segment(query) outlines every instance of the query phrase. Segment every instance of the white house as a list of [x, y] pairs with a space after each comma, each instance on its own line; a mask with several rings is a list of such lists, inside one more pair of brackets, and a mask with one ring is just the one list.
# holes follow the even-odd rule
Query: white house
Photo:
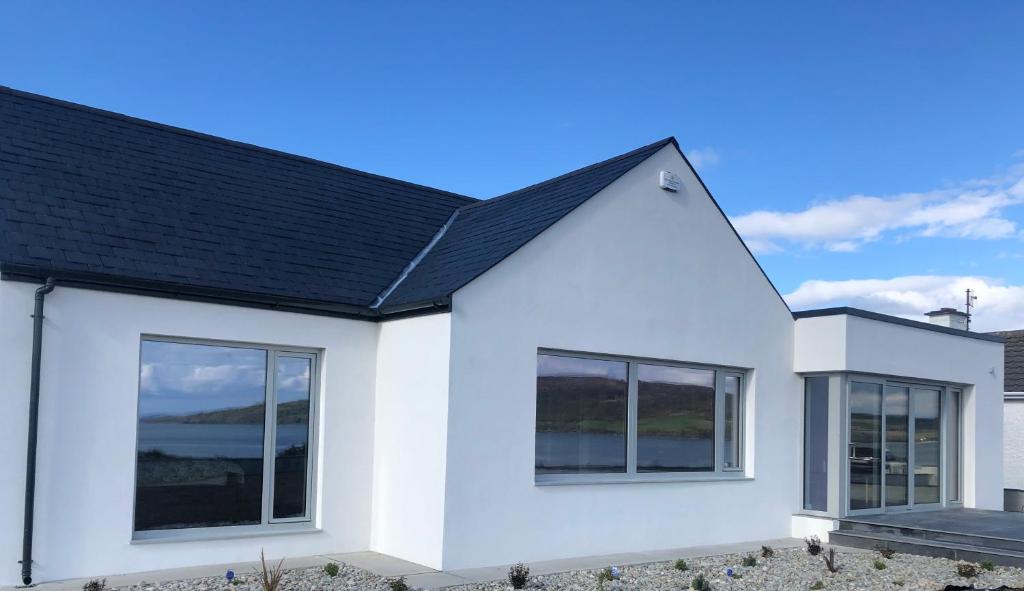
[[1004, 457], [1005, 509], [1009, 511], [1024, 511], [1024, 330], [1015, 330], [993, 333], [1005, 338], [1004, 374], [1005, 401], [1004, 418], [1004, 436], [1005, 444]]
[[825, 533], [847, 514], [953, 507], [1002, 507], [1003, 339], [849, 308], [791, 313], [672, 138], [507, 195], [484, 201], [4, 88], [0, 92], [0, 347], [5, 355], [0, 422], [0, 585], [254, 559], [263, 547], [269, 557], [374, 550], [439, 569]]

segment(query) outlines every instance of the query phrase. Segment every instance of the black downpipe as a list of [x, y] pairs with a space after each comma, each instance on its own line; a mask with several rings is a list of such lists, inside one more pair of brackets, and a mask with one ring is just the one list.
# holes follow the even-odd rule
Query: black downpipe
[[22, 583], [27, 586], [32, 584], [32, 553], [34, 514], [34, 506], [39, 405], [44, 300], [46, 295], [55, 289], [55, 280], [49, 277], [44, 284], [35, 291], [35, 301], [33, 319], [33, 332], [30, 392], [30, 401], [28, 433], [24, 519], [23, 550], [21, 564]]

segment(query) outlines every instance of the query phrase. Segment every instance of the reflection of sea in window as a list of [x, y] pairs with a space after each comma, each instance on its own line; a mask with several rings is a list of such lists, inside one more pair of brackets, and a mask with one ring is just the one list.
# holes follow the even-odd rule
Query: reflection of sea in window
[[627, 364], [623, 362], [545, 355], [538, 355], [536, 447], [535, 469], [537, 473], [626, 472], [626, 448]]
[[[136, 531], [265, 524], [269, 518], [307, 519], [311, 390], [310, 382], [315, 356], [306, 354], [291, 355], [261, 348], [143, 340], [141, 350], [135, 521]], [[272, 514], [266, 507], [264, 473], [273, 468], [271, 483]], [[268, 453], [267, 444], [273, 444], [276, 453]], [[272, 380], [268, 385], [268, 365]], [[268, 414], [268, 405], [276, 411]]]

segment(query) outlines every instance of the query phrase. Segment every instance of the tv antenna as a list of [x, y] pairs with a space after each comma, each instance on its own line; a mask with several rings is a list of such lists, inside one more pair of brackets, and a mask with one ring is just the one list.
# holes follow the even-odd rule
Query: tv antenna
[[973, 289], [967, 288], [966, 291], [966, 330], [970, 329], [971, 314], [971, 310], [978, 298]]

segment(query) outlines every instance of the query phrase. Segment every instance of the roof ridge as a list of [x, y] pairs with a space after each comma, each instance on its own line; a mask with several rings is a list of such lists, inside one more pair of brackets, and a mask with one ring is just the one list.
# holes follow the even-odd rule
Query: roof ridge
[[198, 139], [217, 142], [245, 149], [313, 164], [337, 171], [341, 171], [419, 189], [424, 189], [467, 201], [463, 206], [481, 202], [479, 199], [438, 188], [364, 171], [322, 160], [237, 140], [227, 138], [112, 111], [39, 94], [16, 89], [0, 84], [0, 93], [90, 113]]
[[597, 168], [634, 156], [647, 150], [663, 147], [670, 144], [679, 145], [673, 135], [669, 137], [606, 159], [599, 162], [582, 167], [552, 178], [535, 183], [517, 190], [487, 199], [482, 199], [459, 207], [462, 212], [478, 206], [488, 205], [511, 198], [542, 186], [589, 172]]

